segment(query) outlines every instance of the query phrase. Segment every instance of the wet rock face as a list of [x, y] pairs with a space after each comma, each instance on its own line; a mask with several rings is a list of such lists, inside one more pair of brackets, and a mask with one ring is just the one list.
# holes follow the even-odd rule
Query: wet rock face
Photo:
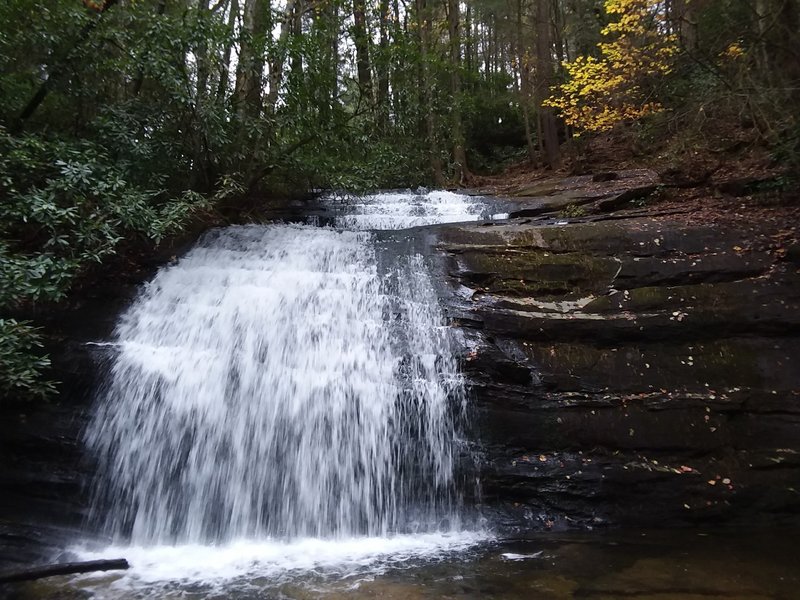
[[[49, 350], [53, 365], [53, 378], [60, 382], [60, 394], [55, 398], [44, 401], [24, 401], [6, 400], [0, 404], [0, 564], [0, 570], [33, 564], [61, 556], [64, 549], [78, 537], [76, 533], [82, 529], [86, 515], [89, 483], [94, 470], [91, 457], [86, 455], [82, 438], [88, 419], [94, 392], [101, 383], [102, 364], [110, 358], [109, 348], [86, 344], [97, 337], [52, 340]], [[99, 318], [94, 321], [85, 321], [84, 333], [89, 336], [101, 322]]]
[[453, 225], [437, 229], [436, 242], [451, 284], [445, 301], [452, 323], [460, 328], [468, 342], [463, 365], [472, 386], [478, 428], [484, 453], [484, 503], [510, 529], [596, 526], [600, 524], [662, 526], [713, 521], [754, 524], [797, 521], [800, 510], [800, 277], [794, 264], [775, 262], [767, 252], [742, 251], [739, 232], [633, 218], [602, 222], [540, 227], [519, 219], [491, 226]]
[[178, 249], [167, 247], [158, 255], [132, 272], [121, 269], [109, 273], [81, 293], [73, 296], [69, 305], [45, 315], [35, 315], [37, 324], [46, 325], [46, 350], [52, 361], [51, 379], [59, 382], [59, 395], [44, 401], [4, 398], [0, 403], [0, 570], [25, 566], [61, 557], [65, 547], [74, 542], [84, 525], [91, 479], [94, 470], [92, 457], [87, 456], [82, 439], [96, 391], [101, 384], [105, 366], [112, 357], [113, 348], [95, 343], [110, 338], [118, 314], [136, 293], [138, 284]]

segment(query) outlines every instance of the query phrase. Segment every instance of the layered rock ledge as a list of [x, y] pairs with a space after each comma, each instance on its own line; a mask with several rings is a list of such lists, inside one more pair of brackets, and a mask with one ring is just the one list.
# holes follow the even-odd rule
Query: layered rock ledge
[[444, 301], [450, 320], [466, 337], [464, 369], [471, 386], [482, 456], [483, 503], [509, 530], [610, 525], [663, 526], [709, 522], [760, 524], [796, 523], [800, 510], [800, 276], [797, 263], [779, 257], [757, 241], [775, 234], [748, 223], [739, 228], [695, 225], [654, 218], [621, 215], [613, 220], [544, 223], [522, 218], [496, 223], [442, 226], [432, 232], [449, 280]]

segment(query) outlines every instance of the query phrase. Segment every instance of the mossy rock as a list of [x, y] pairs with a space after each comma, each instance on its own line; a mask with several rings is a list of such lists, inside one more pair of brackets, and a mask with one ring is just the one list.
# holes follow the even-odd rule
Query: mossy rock
[[619, 268], [617, 260], [610, 257], [599, 257], [578, 253], [555, 254], [535, 250], [523, 252], [492, 252], [484, 251], [465, 251], [461, 257], [465, 265], [466, 276], [487, 291], [494, 293], [533, 297], [560, 295], [566, 297], [583, 297], [590, 293], [598, 293], [606, 290], [611, 284]]

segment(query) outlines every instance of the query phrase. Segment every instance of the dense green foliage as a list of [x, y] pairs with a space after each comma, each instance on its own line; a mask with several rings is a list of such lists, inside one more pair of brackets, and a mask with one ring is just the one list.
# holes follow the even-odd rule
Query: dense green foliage
[[[205, 215], [223, 200], [229, 210], [239, 196], [264, 197], [326, 187], [353, 190], [461, 182], [527, 157], [534, 164], [558, 166], [560, 146], [573, 132], [551, 107], [573, 107], [565, 116], [578, 130], [586, 91], [566, 64], [595, 64], [603, 56], [615, 78], [603, 103], [631, 97], [653, 110], [621, 110], [603, 120], [603, 127], [625, 127], [644, 118], [642, 131], [655, 139], [671, 134], [708, 146], [724, 131], [732, 143], [767, 144], [777, 160], [792, 161], [800, 154], [800, 127], [796, 112], [800, 80], [797, 0], [685, 0], [469, 1], [331, 0], [6, 0], [0, 4], [0, 352], [0, 387], [13, 394], [47, 392], [38, 375], [46, 367], [36, 330], [23, 320], [31, 307], [62, 299], [80, 275], [133, 239], [155, 244], [178, 230], [200, 210]], [[653, 71], [643, 59], [655, 38], [675, 41], [668, 65]], [[571, 91], [570, 102], [545, 102], [559, 89]], [[625, 69], [639, 69], [635, 77], [626, 77]]]
[[[202, 196], [189, 190], [174, 198], [162, 190], [150, 190], [134, 183], [131, 171], [122, 159], [112, 159], [111, 154], [98, 144], [76, 140], [68, 141], [37, 135], [10, 136], [0, 128], [0, 194], [4, 198], [0, 208], [0, 306], [11, 311], [27, 304], [62, 300], [73, 280], [89, 265], [100, 262], [113, 253], [123, 239], [140, 235], [157, 242], [180, 228], [192, 210], [206, 203]], [[28, 365], [22, 356], [40, 344], [31, 327], [13, 320], [2, 320], [3, 364], [0, 380], [8, 388], [22, 388], [37, 392], [47, 390], [35, 384], [35, 373], [46, 364], [39, 357]]]

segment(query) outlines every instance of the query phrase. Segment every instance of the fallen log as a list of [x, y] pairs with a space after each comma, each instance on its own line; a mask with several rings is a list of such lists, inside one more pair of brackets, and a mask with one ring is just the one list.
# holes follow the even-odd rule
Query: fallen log
[[109, 559], [78, 562], [53, 564], [40, 566], [19, 570], [0, 573], [0, 584], [7, 583], [34, 580], [53, 576], [85, 573], [101, 571], [128, 569], [130, 565], [126, 559]]

